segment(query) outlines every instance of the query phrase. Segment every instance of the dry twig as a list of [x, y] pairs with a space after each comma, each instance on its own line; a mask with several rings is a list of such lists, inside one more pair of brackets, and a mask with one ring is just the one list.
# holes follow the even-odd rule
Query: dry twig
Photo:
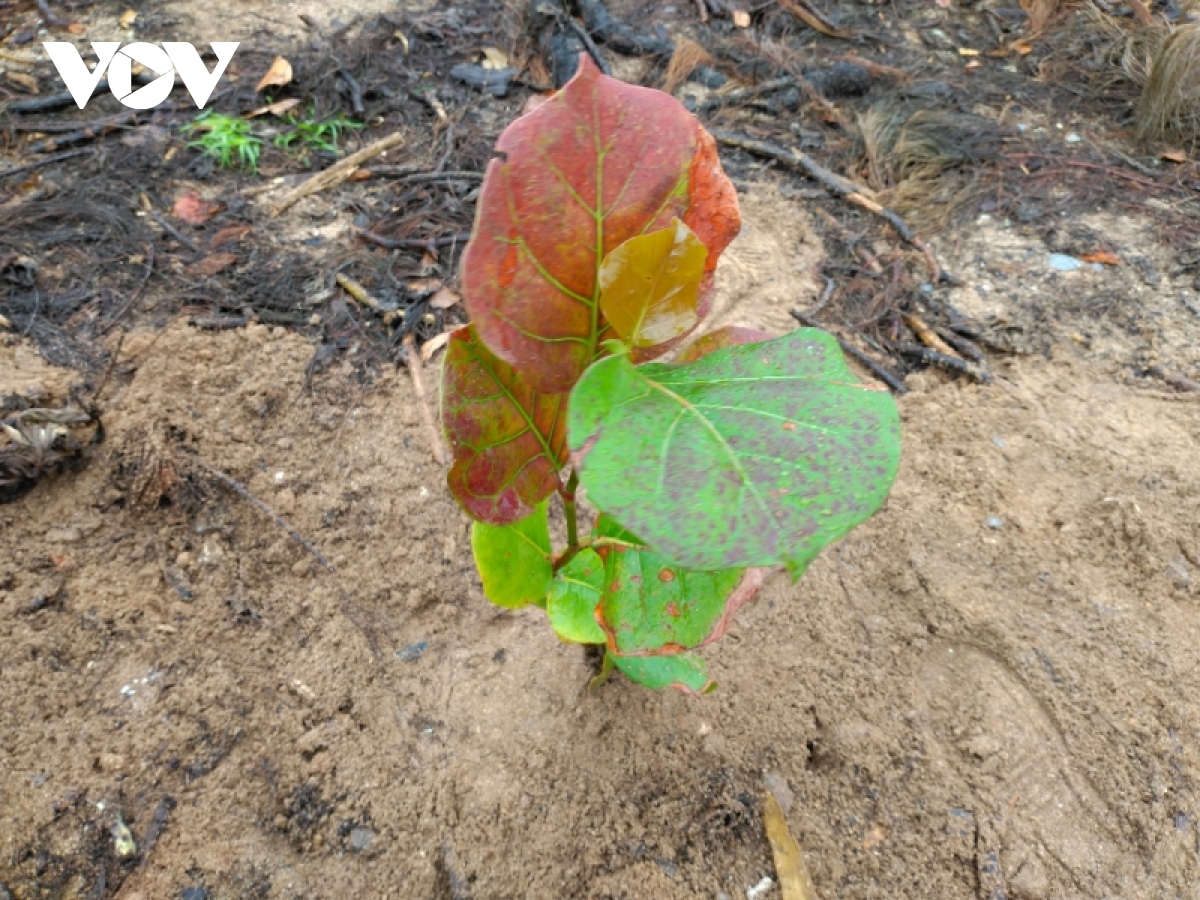
[[0, 179], [10, 176], [33, 170], [40, 167], [84, 155], [91, 152], [91, 148], [83, 148], [53, 155], [45, 158], [0, 171]]
[[778, 4], [784, 9], [816, 31], [827, 36], [840, 39], [852, 39], [853, 35], [834, 26], [824, 14], [807, 4], [806, 0], [777, 0]]
[[441, 465], [445, 465], [447, 461], [447, 454], [437, 427], [425, 392], [420, 355], [415, 349], [415, 336], [411, 332], [403, 338], [403, 357], [411, 377], [421, 414], [429, 436], [432, 452], [436, 461]]
[[814, 179], [833, 193], [887, 221], [906, 243], [918, 250], [924, 255], [931, 271], [931, 277], [934, 282], [954, 280], [941, 266], [929, 246], [917, 236], [903, 218], [893, 211], [882, 206], [868, 195], [868, 189], [832, 172], [799, 150], [749, 138], [735, 133], [717, 129], [712, 131], [713, 136], [720, 142], [781, 163]]
[[320, 192], [344, 182], [361, 164], [403, 143], [405, 137], [400, 133], [394, 133], [350, 155], [311, 177], [290, 192], [271, 208], [271, 216], [277, 216], [305, 197]]
[[[844, 352], [851, 356], [863, 365], [890, 388], [896, 394], [903, 395], [908, 393], [908, 389], [899, 376], [894, 373], [859, 349], [839, 336], [830, 332]], [[804, 326], [826, 330], [810, 317], [796, 310], [792, 310], [789, 314]]]

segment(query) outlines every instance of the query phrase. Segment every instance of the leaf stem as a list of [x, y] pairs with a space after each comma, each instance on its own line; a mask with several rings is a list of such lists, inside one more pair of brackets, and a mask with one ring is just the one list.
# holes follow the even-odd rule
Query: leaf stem
[[568, 544], [567, 553], [571, 553], [579, 548], [575, 493], [579, 481], [577, 470], [573, 469], [565, 487], [559, 490], [563, 503], [568, 535]]

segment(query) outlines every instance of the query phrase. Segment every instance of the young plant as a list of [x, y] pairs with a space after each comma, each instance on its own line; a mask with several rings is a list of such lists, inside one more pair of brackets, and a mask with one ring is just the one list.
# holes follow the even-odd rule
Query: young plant
[[276, 136], [273, 142], [280, 149], [288, 149], [298, 141], [304, 148], [336, 155], [340, 152], [339, 144], [343, 133], [348, 130], [362, 129], [363, 124], [339, 115], [323, 120], [315, 120], [311, 115], [307, 118], [299, 120], [289, 116], [286, 120], [291, 129]]
[[[614, 666], [640, 684], [703, 693], [715, 686], [696, 650], [722, 636], [737, 610], [782, 566], [797, 579], [823, 547], [843, 536], [882, 506], [899, 465], [899, 420], [890, 393], [857, 383], [834, 340], [823, 331], [803, 328], [779, 338], [741, 328], [720, 329], [683, 348], [672, 365], [650, 361], [681, 345], [709, 310], [716, 261], [741, 228], [736, 193], [721, 169], [714, 140], [670, 95], [603, 77], [585, 54], [575, 77], [547, 102], [513, 122], [500, 137], [481, 190], [474, 231], [462, 261], [463, 288], [472, 323], [452, 333], [442, 376], [442, 420], [454, 456], [448, 487], [473, 520], [472, 546], [487, 598], [503, 607], [540, 606], [563, 641], [605, 646], [604, 675]], [[568, 544], [557, 552], [551, 545], [547, 504], [556, 493], [563, 504]], [[580, 535], [575, 495], [580, 485], [600, 513], [589, 535]]]
[[215, 160], [220, 168], [227, 168], [235, 164], [256, 173], [263, 143], [262, 139], [253, 134], [251, 122], [243, 119], [222, 114], [209, 110], [200, 114], [184, 129], [186, 133], [199, 133], [199, 137], [189, 143], [189, 147], [199, 149]]

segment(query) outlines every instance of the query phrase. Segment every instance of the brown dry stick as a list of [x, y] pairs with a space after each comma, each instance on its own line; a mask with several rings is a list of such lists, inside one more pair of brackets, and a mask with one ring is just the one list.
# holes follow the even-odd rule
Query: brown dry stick
[[445, 465], [447, 461], [447, 453], [427, 400], [423, 379], [421, 358], [416, 349], [414, 335], [410, 333], [403, 338], [404, 359], [412, 380], [419, 407], [428, 433], [434, 457], [439, 464]]
[[272, 216], [277, 216], [305, 197], [320, 192], [343, 182], [363, 163], [403, 143], [405, 137], [399, 133], [394, 133], [352, 154], [306, 180], [291, 191], [269, 210]]

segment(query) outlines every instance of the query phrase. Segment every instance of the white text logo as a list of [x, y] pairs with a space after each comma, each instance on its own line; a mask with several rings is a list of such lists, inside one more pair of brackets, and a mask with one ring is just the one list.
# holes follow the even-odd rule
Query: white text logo
[[[95, 67], [89, 70], [77, 48], [69, 42], [44, 42], [43, 45], [79, 108], [84, 109], [107, 70], [109, 91], [124, 105], [133, 109], [144, 110], [154, 108], [165, 101], [173, 88], [177, 73], [197, 106], [203, 109], [238, 47], [239, 42], [214, 42], [210, 44], [217, 58], [215, 69], [210, 73], [192, 44], [184, 42], [165, 42], [161, 46], [143, 42], [131, 43], [122, 48], [120, 42], [91, 42], [98, 61]], [[138, 63], [158, 77], [134, 91], [133, 66]]]

